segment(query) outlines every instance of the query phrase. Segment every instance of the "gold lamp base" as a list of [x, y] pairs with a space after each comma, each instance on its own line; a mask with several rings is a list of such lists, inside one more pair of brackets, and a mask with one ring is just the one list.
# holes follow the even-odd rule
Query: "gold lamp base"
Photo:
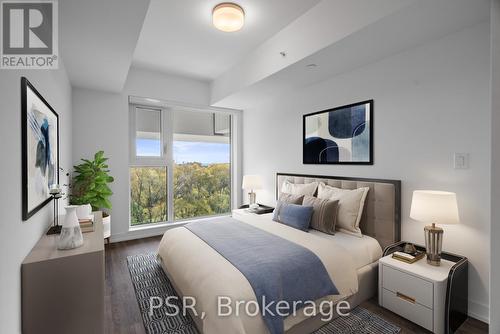
[[442, 243], [444, 231], [442, 228], [436, 226], [433, 222], [431, 226], [425, 226], [424, 230], [427, 260], [427, 263], [434, 266], [440, 266], [441, 255], [442, 247]]

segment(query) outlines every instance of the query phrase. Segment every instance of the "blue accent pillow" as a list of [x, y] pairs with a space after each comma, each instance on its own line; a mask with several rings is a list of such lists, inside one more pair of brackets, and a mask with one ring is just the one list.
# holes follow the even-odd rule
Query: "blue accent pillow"
[[313, 211], [313, 206], [305, 206], [287, 203], [282, 203], [281, 207], [280, 207], [276, 217], [278, 222], [282, 223], [294, 228], [307, 232], [309, 229]]

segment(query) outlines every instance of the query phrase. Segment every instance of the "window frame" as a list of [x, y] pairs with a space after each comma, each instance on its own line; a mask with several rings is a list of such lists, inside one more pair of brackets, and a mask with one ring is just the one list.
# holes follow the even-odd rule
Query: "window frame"
[[[169, 131], [168, 127], [170, 122], [167, 121], [171, 118], [171, 111], [167, 109], [134, 104], [130, 104], [129, 126], [129, 143], [130, 165], [143, 166], [163, 166], [163, 164], [168, 164], [168, 141]], [[136, 130], [137, 109], [157, 111], [160, 112], [160, 151], [161, 155], [160, 157], [148, 156], [137, 156], [136, 145], [137, 134]]]
[[[222, 216], [227, 216], [228, 214], [204, 216], [190, 218], [179, 220], [175, 220], [174, 215], [174, 196], [173, 192], [174, 170], [173, 150], [174, 134], [173, 123], [174, 119], [174, 111], [217, 113], [221, 113], [230, 115], [230, 185], [231, 192], [230, 199], [230, 212], [241, 202], [241, 191], [237, 185], [241, 183], [241, 145], [241, 111], [239, 110], [192, 105], [183, 104], [170, 101], [164, 101], [160, 103], [148, 103], [147, 99], [141, 98], [129, 97], [129, 174], [130, 172], [130, 167], [162, 167], [166, 168], [167, 178], [167, 221], [163, 222], [151, 223], [136, 225], [131, 225], [131, 207], [130, 178], [128, 176], [128, 183], [129, 201], [128, 205], [129, 225], [129, 230], [151, 227], [156, 227], [165, 225], [170, 226], [174, 226], [180, 224], [184, 224], [190, 221], [197, 221]], [[145, 157], [136, 155], [136, 108], [143, 109], [148, 109], [160, 111], [160, 139], [162, 151], [162, 157]]]

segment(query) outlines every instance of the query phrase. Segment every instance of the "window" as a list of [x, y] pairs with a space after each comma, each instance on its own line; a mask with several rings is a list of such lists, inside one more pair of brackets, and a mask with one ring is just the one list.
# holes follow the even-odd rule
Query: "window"
[[137, 108], [135, 120], [136, 122], [135, 144], [136, 148], [136, 155], [140, 157], [162, 157], [161, 146], [161, 110]]
[[166, 168], [160, 167], [130, 167], [130, 188], [131, 198], [130, 202], [131, 208], [131, 225], [137, 225], [162, 222], [167, 221], [167, 177]]
[[232, 115], [227, 113], [171, 107], [167, 108], [154, 108], [138, 105], [130, 105], [130, 149], [131, 155], [130, 170], [130, 226], [179, 221], [210, 216], [227, 214], [231, 212], [232, 204], [232, 178], [233, 172], [232, 155]]
[[226, 214], [231, 211], [231, 154], [230, 131], [230, 115], [221, 115], [217, 117], [224, 120], [226, 124], [225, 131], [216, 131], [215, 123], [216, 115], [207, 113], [193, 112], [188, 114], [177, 110], [174, 114], [173, 156], [174, 164], [174, 183], [173, 187], [174, 205], [174, 220], [178, 220], [215, 215]]

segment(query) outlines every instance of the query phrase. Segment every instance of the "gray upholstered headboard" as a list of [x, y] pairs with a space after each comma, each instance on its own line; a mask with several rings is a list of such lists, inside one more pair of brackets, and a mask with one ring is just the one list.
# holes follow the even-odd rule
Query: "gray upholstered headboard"
[[360, 225], [363, 234], [368, 235], [378, 240], [382, 248], [400, 240], [401, 234], [401, 181], [397, 180], [374, 179], [330, 176], [309, 175], [281, 173], [277, 173], [276, 180], [276, 196], [278, 197], [284, 181], [287, 180], [293, 183], [301, 184], [315, 182], [321, 182], [335, 187], [347, 189], [353, 189], [361, 187], [370, 187], [367, 197]]

